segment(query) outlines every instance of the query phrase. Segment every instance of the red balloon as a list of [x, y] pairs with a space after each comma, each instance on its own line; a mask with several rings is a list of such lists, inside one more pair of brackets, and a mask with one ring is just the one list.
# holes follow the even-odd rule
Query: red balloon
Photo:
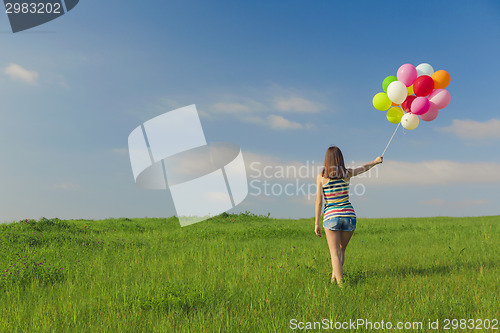
[[434, 81], [431, 76], [423, 75], [421, 76], [420, 76], [414, 81], [413, 85], [413, 89], [416, 96], [421, 97], [429, 95], [433, 90], [434, 88]]
[[410, 112], [412, 101], [417, 97], [413, 95], [409, 95], [401, 105], [401, 106], [405, 112]]

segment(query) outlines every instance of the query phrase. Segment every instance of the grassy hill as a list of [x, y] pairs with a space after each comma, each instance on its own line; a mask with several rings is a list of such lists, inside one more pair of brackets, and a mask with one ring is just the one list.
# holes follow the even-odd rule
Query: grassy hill
[[495, 319], [499, 330], [500, 286], [500, 216], [465, 218], [438, 217], [434, 218], [360, 219], [347, 251], [345, 268], [346, 289], [330, 284], [331, 262], [325, 236], [319, 238], [314, 234], [313, 219], [285, 220], [247, 214], [225, 214], [181, 229], [176, 218], [110, 219], [97, 221], [48, 219], [26, 220], [0, 226], [0, 332], [283, 332], [304, 327], [339, 327], [357, 320], [356, 332], [371, 331], [383, 321], [395, 328], [398, 322], [413, 326], [412, 331], [428, 331], [429, 322], [439, 321], [439, 331], [443, 330], [448, 319], [448, 331], [466, 331], [480, 324], [484, 331], [490, 331]]

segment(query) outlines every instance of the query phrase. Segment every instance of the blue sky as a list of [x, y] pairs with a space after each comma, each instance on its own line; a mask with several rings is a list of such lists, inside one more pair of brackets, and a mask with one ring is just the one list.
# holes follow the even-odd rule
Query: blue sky
[[[0, 14], [0, 116], [0, 222], [39, 217], [86, 218], [171, 216], [176, 213], [169, 192], [145, 190], [135, 186], [127, 150], [127, 136], [136, 127], [155, 116], [192, 103], [197, 106], [207, 141], [237, 143], [242, 149], [250, 181], [255, 180], [246, 201], [231, 211], [250, 211], [278, 217], [313, 217], [315, 203], [302, 195], [257, 195], [255, 187], [262, 189], [262, 178], [257, 180], [254, 161], [278, 171], [279, 166], [321, 164], [326, 149], [331, 143], [341, 147], [347, 164], [358, 165], [380, 156], [396, 126], [386, 121], [385, 114], [372, 108], [371, 97], [382, 90], [382, 80], [405, 63], [430, 63], [436, 70], [445, 69], [451, 74], [451, 103], [433, 122], [423, 122], [413, 131], [399, 129], [385, 156], [385, 161], [368, 177], [352, 181], [362, 191], [350, 197], [359, 217], [498, 215], [500, 177], [498, 94], [500, 39], [500, 5], [495, 1], [349, 2], [317, 1], [170, 1], [128, 2], [83, 0], [71, 12], [51, 22], [28, 31], [12, 34], [6, 14]], [[311, 184], [315, 179], [289, 177], [268, 179], [269, 184]]]

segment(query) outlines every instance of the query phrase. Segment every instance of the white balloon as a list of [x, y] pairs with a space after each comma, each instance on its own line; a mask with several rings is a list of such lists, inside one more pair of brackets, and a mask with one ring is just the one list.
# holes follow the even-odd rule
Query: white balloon
[[405, 129], [412, 130], [418, 127], [419, 123], [419, 117], [416, 115], [411, 113], [407, 113], [402, 117], [401, 122], [402, 125]]
[[426, 63], [420, 63], [416, 68], [418, 77], [424, 75], [432, 76], [434, 74], [434, 70], [432, 66], [430, 64]]
[[406, 98], [408, 94], [408, 91], [406, 86], [403, 82], [399, 81], [392, 81], [387, 88], [387, 95], [390, 100], [394, 103], [397, 104], [401, 104]]

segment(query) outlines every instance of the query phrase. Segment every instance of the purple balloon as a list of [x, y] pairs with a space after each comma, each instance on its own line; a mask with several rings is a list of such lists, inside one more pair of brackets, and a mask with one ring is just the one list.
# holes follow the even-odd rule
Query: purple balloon
[[432, 107], [439, 109], [442, 109], [446, 107], [450, 103], [451, 97], [450, 93], [445, 89], [436, 89], [428, 96], [429, 102], [430, 102]]
[[420, 119], [421, 119], [428, 122], [433, 120], [437, 117], [439, 113], [439, 109], [432, 107], [427, 111], [427, 112], [421, 115], [419, 115]]
[[398, 69], [397, 74], [397, 79], [405, 84], [407, 88], [408, 87], [411, 86], [417, 77], [418, 75], [416, 68], [411, 64], [404, 64]]
[[421, 115], [425, 113], [429, 110], [430, 106], [430, 104], [429, 100], [425, 97], [416, 97], [413, 101], [411, 105], [411, 113], [418, 115]]

